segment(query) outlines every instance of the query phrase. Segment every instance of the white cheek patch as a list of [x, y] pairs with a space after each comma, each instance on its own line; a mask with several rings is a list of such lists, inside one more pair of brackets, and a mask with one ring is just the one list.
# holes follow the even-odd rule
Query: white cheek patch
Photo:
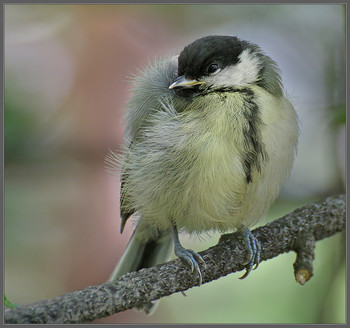
[[261, 63], [258, 57], [252, 55], [248, 49], [246, 49], [239, 55], [240, 61], [236, 65], [227, 67], [223, 69], [215, 75], [206, 78], [203, 80], [216, 86], [244, 86], [257, 81], [258, 79], [259, 71], [261, 67]]

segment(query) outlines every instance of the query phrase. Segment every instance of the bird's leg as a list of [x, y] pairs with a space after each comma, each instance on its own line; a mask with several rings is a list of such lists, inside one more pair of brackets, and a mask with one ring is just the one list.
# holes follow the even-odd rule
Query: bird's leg
[[261, 249], [259, 241], [254, 236], [251, 232], [250, 229], [246, 229], [246, 230], [242, 232], [242, 235], [245, 247], [248, 253], [249, 257], [246, 263], [247, 264], [246, 269], [246, 271], [244, 275], [239, 278], [243, 279], [247, 277], [250, 272], [253, 268], [254, 264], [255, 264], [254, 270], [258, 267], [260, 260], [260, 253]]
[[198, 263], [202, 263], [205, 267], [205, 263], [202, 257], [197, 253], [190, 249], [185, 249], [180, 243], [178, 235], [177, 227], [173, 224], [173, 229], [174, 251], [176, 256], [177, 256], [181, 259], [185, 260], [191, 267], [192, 273], [194, 270], [198, 273], [199, 277], [199, 286], [201, 285], [202, 281], [202, 276], [200, 268]]

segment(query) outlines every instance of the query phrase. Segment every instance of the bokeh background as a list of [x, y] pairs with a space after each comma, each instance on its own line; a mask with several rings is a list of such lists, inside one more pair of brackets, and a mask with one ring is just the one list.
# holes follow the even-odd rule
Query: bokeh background
[[[131, 233], [130, 223], [122, 236], [119, 232], [119, 178], [106, 174], [104, 160], [109, 149], [118, 150], [122, 141], [124, 105], [130, 95], [130, 77], [156, 57], [177, 53], [188, 43], [199, 37], [210, 34], [235, 35], [258, 44], [279, 64], [287, 94], [294, 104], [299, 116], [301, 127], [299, 152], [290, 178], [263, 224], [307, 203], [345, 190], [345, 5], [5, 5], [5, 200], [5, 266], [4, 285], [7, 296], [14, 303], [33, 302], [105, 282], [121, 255]], [[177, 294], [163, 299], [155, 313], [149, 317], [131, 310], [95, 322], [102, 323], [345, 323], [345, 234], [339, 234], [317, 243], [313, 278], [303, 287], [294, 282], [293, 265], [295, 254], [289, 253], [264, 263], [244, 281], [239, 280], [240, 273], [232, 274], [216, 281], [188, 291], [187, 297]], [[218, 235], [200, 242], [185, 235], [180, 237], [185, 246], [199, 251], [217, 243]]]

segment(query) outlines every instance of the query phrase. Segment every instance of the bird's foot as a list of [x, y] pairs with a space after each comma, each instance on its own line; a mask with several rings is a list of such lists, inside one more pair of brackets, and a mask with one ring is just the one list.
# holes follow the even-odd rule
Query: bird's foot
[[[258, 267], [260, 260], [260, 253], [261, 249], [260, 244], [256, 237], [254, 237], [254, 236], [249, 229], [246, 229], [242, 234], [244, 244], [249, 256], [248, 259], [245, 264], [247, 264], [246, 267], [246, 271], [244, 275], [239, 278], [239, 279], [243, 279], [247, 277], [251, 270], [254, 269], [254, 270]], [[253, 268], [254, 264], [256, 266]]]
[[202, 282], [202, 276], [201, 271], [199, 265], [199, 263], [203, 265], [205, 268], [205, 262], [201, 256], [197, 253], [194, 251], [190, 249], [186, 249], [182, 247], [180, 243], [175, 243], [174, 251], [176, 256], [177, 256], [181, 259], [185, 260], [191, 267], [192, 272], [196, 271], [199, 277], [199, 283], [198, 285], [200, 286]]

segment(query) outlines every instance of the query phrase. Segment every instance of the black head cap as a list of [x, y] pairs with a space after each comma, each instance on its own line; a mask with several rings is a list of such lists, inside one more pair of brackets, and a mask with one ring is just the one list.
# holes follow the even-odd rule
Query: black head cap
[[209, 75], [208, 68], [214, 62], [219, 64], [221, 68], [236, 64], [239, 60], [238, 56], [242, 53], [242, 51], [252, 45], [246, 41], [243, 41], [236, 37], [232, 36], [207, 36], [197, 40], [185, 47], [178, 57], [178, 76], [184, 75], [190, 79], [197, 79], [203, 76]]

